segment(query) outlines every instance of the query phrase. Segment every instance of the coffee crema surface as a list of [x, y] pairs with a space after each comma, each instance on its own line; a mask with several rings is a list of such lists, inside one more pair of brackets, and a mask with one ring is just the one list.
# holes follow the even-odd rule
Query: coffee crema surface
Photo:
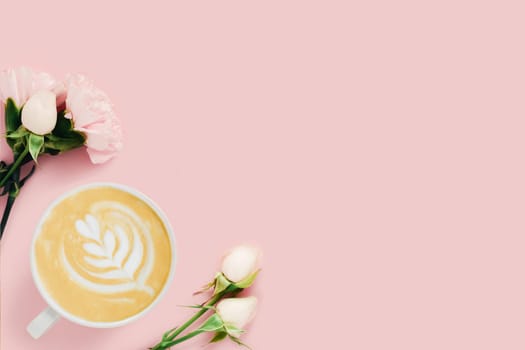
[[37, 235], [34, 247], [36, 271], [44, 288], [51, 297], [62, 309], [76, 317], [93, 322], [112, 322], [122, 320], [139, 313], [154, 301], [166, 283], [170, 272], [172, 256], [169, 233], [162, 220], [152, 208], [140, 198], [123, 190], [109, 186], [83, 189], [67, 197], [54, 206], [45, 218]]

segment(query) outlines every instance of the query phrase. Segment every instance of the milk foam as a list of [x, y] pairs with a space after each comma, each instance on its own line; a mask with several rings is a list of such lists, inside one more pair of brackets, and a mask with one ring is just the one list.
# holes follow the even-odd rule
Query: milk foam
[[138, 290], [153, 295], [155, 290], [145, 284], [148, 277], [151, 273], [154, 262], [153, 242], [150, 229], [132, 209], [121, 203], [113, 201], [101, 201], [92, 205], [89, 213], [75, 221], [75, 233], [83, 241], [81, 261], [71, 261], [62, 246], [60, 260], [71, 279], [84, 288], [103, 294], [114, 294]]

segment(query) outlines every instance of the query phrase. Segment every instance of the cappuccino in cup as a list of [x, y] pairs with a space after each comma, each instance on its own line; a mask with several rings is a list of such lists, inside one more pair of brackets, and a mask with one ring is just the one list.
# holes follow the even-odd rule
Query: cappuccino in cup
[[53, 204], [42, 219], [34, 238], [32, 260], [33, 275], [40, 291], [52, 308], [68, 318], [87, 325], [114, 324], [142, 313], [157, 299], [170, 279], [173, 267], [174, 252], [170, 228], [158, 209], [144, 196], [118, 185], [100, 184], [84, 187], [67, 195]]

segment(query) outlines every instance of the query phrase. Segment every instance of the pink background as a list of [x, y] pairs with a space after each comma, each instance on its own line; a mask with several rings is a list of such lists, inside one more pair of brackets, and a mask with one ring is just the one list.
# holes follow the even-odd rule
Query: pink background
[[[2, 3], [2, 46], [0, 61], [2, 68], [24, 64], [62, 76], [67, 72], [83, 71], [110, 95], [125, 126], [126, 148], [114, 162], [92, 167], [83, 151], [44, 160], [16, 203], [5, 239], [1, 243], [1, 349], [140, 350], [154, 344], [163, 331], [180, 323], [191, 312], [176, 305], [195, 303], [190, 294], [215, 274], [222, 252], [240, 242], [252, 242], [264, 250], [263, 272], [252, 293], [261, 298], [259, 313], [244, 340], [255, 349], [525, 349], [525, 305], [525, 26], [523, 1], [190, 1], [113, 2], [99, 1], [12, 1]], [[87, 329], [61, 320], [45, 337], [35, 342], [25, 333], [25, 325], [45, 306], [30, 277], [28, 252], [34, 226], [49, 202], [71, 187], [93, 181], [114, 181], [135, 187], [152, 197], [166, 211], [176, 230], [180, 257], [173, 286], [158, 307], [140, 321], [122, 328], [109, 330]], [[179, 348], [198, 348], [206, 342], [202, 339]], [[209, 349], [238, 349], [223, 342]]]

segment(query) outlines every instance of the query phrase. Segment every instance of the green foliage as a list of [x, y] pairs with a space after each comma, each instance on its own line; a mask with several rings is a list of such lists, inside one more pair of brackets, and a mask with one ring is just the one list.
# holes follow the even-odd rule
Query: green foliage
[[[21, 111], [16, 105], [14, 101], [9, 97], [6, 102], [5, 111], [5, 121], [6, 133], [8, 134], [17, 130], [21, 125]], [[17, 139], [12, 139], [8, 138], [7, 141], [8, 145], [14, 150], [17, 143]]]
[[227, 289], [228, 287], [232, 285], [232, 283], [224, 276], [225, 275], [221, 273], [219, 274], [218, 274], [215, 280], [214, 295], [221, 293]]
[[226, 338], [227, 334], [227, 333], [223, 331], [218, 331], [210, 341], [210, 343], [218, 342]]
[[55, 127], [51, 134], [45, 135], [44, 152], [49, 154], [54, 155], [70, 150], [83, 146], [85, 144], [86, 138], [84, 134], [75, 130], [71, 119], [64, 118], [64, 111], [57, 114], [57, 122]]
[[243, 289], [245, 289], [251, 286], [254, 282], [260, 271], [260, 269], [259, 269], [244, 279], [236, 283], [235, 284], [236, 287]]
[[58, 112], [56, 125], [53, 131], [49, 134], [43, 136], [37, 135], [32, 133], [23, 126], [21, 122], [21, 114], [22, 110], [18, 108], [12, 99], [8, 99], [6, 103], [5, 113], [6, 121], [6, 134], [7, 142], [12, 149], [14, 153], [22, 153], [27, 146], [32, 157], [36, 162], [38, 156], [44, 153], [54, 155], [83, 146], [86, 140], [86, 136], [81, 132], [74, 129], [73, 121], [65, 117], [64, 111]]
[[241, 341], [240, 338], [232, 336], [229, 336], [230, 339], [237, 344], [241, 346], [243, 346], [249, 349], [252, 349], [249, 346]]
[[65, 116], [64, 111], [62, 111], [57, 113], [57, 121], [55, 127], [52, 132], [54, 136], [55, 135], [58, 136], [67, 137], [70, 131], [73, 130], [73, 123], [71, 119], [65, 118]]
[[13, 131], [7, 133], [6, 137], [9, 139], [15, 139], [24, 137], [29, 134], [29, 132], [25, 127], [21, 126], [19, 128]]
[[17, 130], [21, 124], [21, 111], [16, 105], [13, 99], [9, 98], [6, 100], [5, 114], [6, 132], [10, 133], [9, 132]]
[[29, 152], [34, 161], [37, 162], [38, 157], [40, 154], [44, 145], [44, 136], [34, 134], [30, 133], [28, 137], [28, 142]]
[[210, 317], [199, 327], [198, 331], [210, 332], [214, 332], [220, 330], [224, 328], [224, 324], [222, 320], [219, 316], [219, 315], [215, 313]]
[[[17, 106], [13, 99], [7, 98], [5, 105], [5, 120], [6, 140], [13, 153], [15, 161], [9, 165], [4, 162], [0, 162], [0, 196], [8, 195], [3, 215], [0, 221], [0, 238], [4, 232], [10, 211], [21, 188], [30, 176], [32, 176], [35, 170], [35, 165], [40, 155], [45, 154], [55, 155], [84, 145], [86, 141], [85, 134], [74, 129], [73, 120], [65, 118], [64, 111], [58, 112], [56, 125], [53, 131], [46, 135], [38, 135], [31, 132], [22, 125], [22, 114], [23, 106]], [[26, 163], [32, 163], [31, 168], [24, 177], [21, 178], [22, 168]]]

